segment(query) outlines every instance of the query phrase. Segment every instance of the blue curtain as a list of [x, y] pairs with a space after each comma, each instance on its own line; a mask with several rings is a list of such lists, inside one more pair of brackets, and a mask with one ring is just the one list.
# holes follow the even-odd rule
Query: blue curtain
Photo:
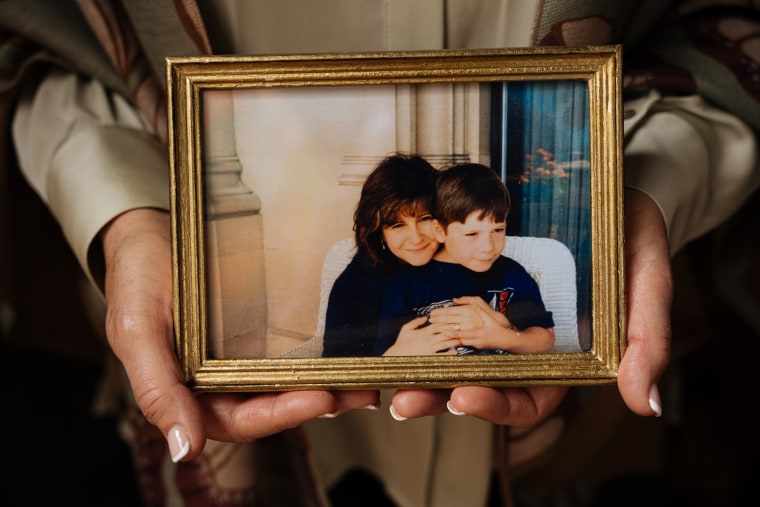
[[500, 83], [493, 86], [492, 160], [495, 168], [499, 168], [512, 197], [512, 207], [508, 220], [508, 234], [556, 238], [567, 245], [575, 257], [577, 278], [579, 336], [584, 347], [590, 346], [591, 253], [590, 248], [590, 143], [588, 89], [586, 82], [562, 80]]

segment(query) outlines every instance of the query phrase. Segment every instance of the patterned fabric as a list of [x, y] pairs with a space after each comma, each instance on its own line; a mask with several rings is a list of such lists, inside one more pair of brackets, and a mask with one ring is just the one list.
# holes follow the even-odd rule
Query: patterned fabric
[[[718, 0], [706, 1], [686, 0], [677, 2], [639, 2], [615, 2], [602, 6], [603, 2], [567, 2], [561, 10], [545, 7], [536, 40], [536, 45], [574, 45], [624, 43], [624, 85], [626, 96], [643, 95], [652, 87], [667, 95], [700, 94], [741, 118], [756, 130], [760, 131], [760, 4], [736, 0]], [[572, 12], [576, 3], [584, 3], [588, 9]], [[566, 13], [568, 18], [553, 19]], [[592, 9], [589, 4], [599, 4]], [[651, 19], [660, 19], [652, 24]]]
[[146, 116], [163, 143], [167, 142], [167, 134], [166, 119], [167, 115], [165, 87], [150, 65], [137, 38], [129, 17], [120, 3], [106, 0], [76, 0], [82, 13], [103, 47], [120, 78], [131, 87], [129, 92], [137, 105]]
[[[124, 95], [129, 95], [128, 88], [114, 71], [105, 52], [96, 39], [78, 8], [71, 2], [60, 2], [53, 0], [5, 0], [0, 3], [0, 95], [0, 99], [6, 103], [12, 98], [17, 86], [28, 76], [29, 70], [41, 64], [58, 64], [74, 68], [101, 81], [107, 86]], [[7, 127], [7, 122], [3, 122], [3, 127]]]
[[[140, 1], [114, 2], [107, 0], [76, 0], [84, 16], [108, 55], [119, 76], [130, 88], [130, 95], [139, 109], [145, 114], [160, 139], [165, 143], [167, 139], [167, 120], [164, 57], [170, 54], [174, 56], [211, 54], [211, 49], [196, 2], [187, 0], [169, 1]], [[151, 38], [139, 38], [139, 31], [151, 33]], [[166, 27], [167, 21], [177, 23], [176, 27]]]
[[247, 444], [208, 441], [201, 455], [192, 461], [173, 464], [163, 435], [145, 419], [137, 407], [133, 405], [126, 409], [121, 428], [131, 444], [136, 473], [146, 507], [161, 507], [167, 505], [184, 505], [196, 507], [296, 506], [311, 507], [324, 507], [309, 461], [303, 458], [309, 454], [304, 434], [299, 430], [290, 430]]

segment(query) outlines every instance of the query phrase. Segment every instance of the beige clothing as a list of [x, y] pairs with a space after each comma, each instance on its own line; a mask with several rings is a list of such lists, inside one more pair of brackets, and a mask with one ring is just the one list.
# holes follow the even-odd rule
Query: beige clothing
[[624, 178], [626, 187], [638, 189], [652, 197], [662, 210], [668, 228], [671, 253], [675, 254], [687, 243], [714, 228], [741, 206], [760, 184], [760, 161], [757, 135], [746, 124], [734, 116], [711, 105], [698, 96], [664, 97], [653, 91], [648, 96], [624, 103], [625, 122]]
[[[87, 255], [101, 228], [111, 219], [127, 209], [146, 206], [168, 209], [168, 175], [166, 169], [167, 157], [141, 117], [117, 96], [106, 92], [102, 86], [62, 72], [51, 72], [34, 94], [23, 98], [12, 126], [22, 169], [56, 216], [85, 271], [102, 287], [102, 267]], [[353, 0], [306, 2], [283, 0], [244, 2], [217, 0], [200, 6], [211, 20], [212, 42], [229, 52], [264, 53], [464, 47], [496, 47], [530, 44], [534, 25], [523, 20], [534, 19], [537, 2], [486, 0], [424, 0], [412, 2], [401, 0]], [[718, 223], [735, 210], [758, 184], [757, 140], [746, 124], [694, 97], [662, 99], [655, 93], [624, 106], [630, 113], [625, 125], [628, 141], [625, 160], [625, 185], [645, 191], [659, 203], [667, 222], [673, 251]], [[316, 421], [309, 426], [319, 470], [328, 484], [352, 464], [361, 464], [381, 474], [392, 497], [402, 506], [473, 506], [485, 504], [493, 443], [491, 425], [473, 418], [447, 416], [397, 423], [387, 413], [357, 412], [332, 421]], [[365, 445], [344, 437], [350, 431], [360, 432]], [[213, 34], [229, 34], [216, 41]], [[286, 20], [287, 31], [278, 20]]]
[[304, 53], [345, 51], [412, 50], [451, 48], [516, 47], [531, 45], [535, 23], [525, 22], [536, 19], [539, 2], [535, 0], [400, 0], [337, 0], [304, 2], [300, 0], [258, 0], [245, 2], [233, 0], [213, 0], [199, 3], [205, 19], [213, 19], [214, 23], [208, 26], [215, 51], [254, 54], [277, 53]]
[[[169, 191], [168, 155], [165, 148], [150, 132], [141, 115], [122, 97], [110, 93], [97, 81], [86, 81], [66, 71], [51, 71], [33, 96], [25, 96], [20, 101], [13, 125], [13, 132], [20, 166], [28, 181], [43, 199], [59, 222], [67, 240], [88, 275], [94, 274], [98, 287], [103, 288], [103, 265], [95, 258], [88, 258], [88, 252], [99, 232], [111, 219], [127, 210], [142, 207], [169, 208]], [[157, 165], [167, 169], [155, 171]]]

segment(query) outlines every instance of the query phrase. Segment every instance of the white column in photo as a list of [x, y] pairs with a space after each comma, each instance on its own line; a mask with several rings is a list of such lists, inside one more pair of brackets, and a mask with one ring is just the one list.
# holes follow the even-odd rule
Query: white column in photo
[[215, 358], [233, 358], [262, 357], [266, 346], [267, 312], [262, 219], [260, 198], [241, 180], [242, 167], [237, 154], [231, 91], [204, 92], [202, 100], [203, 108], [204, 134], [202, 151], [204, 164], [206, 210], [206, 254], [208, 329], [208, 355]]
[[487, 84], [477, 83], [438, 83], [418, 85], [397, 85], [396, 113], [397, 117], [397, 143], [398, 151], [418, 154], [424, 157], [436, 167], [444, 167], [456, 163], [469, 162], [490, 163], [488, 134], [489, 126], [490, 89]]

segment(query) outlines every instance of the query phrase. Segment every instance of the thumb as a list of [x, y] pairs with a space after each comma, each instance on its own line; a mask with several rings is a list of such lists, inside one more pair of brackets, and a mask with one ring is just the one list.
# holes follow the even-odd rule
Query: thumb
[[669, 251], [664, 221], [658, 207], [649, 197], [642, 193], [630, 190], [626, 192], [626, 274], [628, 317], [627, 334], [627, 344], [618, 373], [618, 388], [625, 403], [633, 412], [642, 415], [660, 415], [662, 410], [657, 384], [670, 359], [670, 313], [672, 297], [672, 285]]
[[137, 369], [127, 368], [128, 375], [137, 404], [148, 421], [159, 429], [166, 439], [171, 457], [174, 462], [189, 460], [201, 453], [206, 441], [206, 432], [201, 405], [195, 395], [184, 383], [175, 358], [171, 357], [171, 362], [158, 362], [153, 366], [144, 363]]
[[103, 251], [106, 262], [105, 293], [107, 305], [106, 334], [111, 349], [123, 365], [138, 406], [150, 423], [156, 426], [167, 437], [174, 461], [193, 458], [203, 449], [206, 437], [200, 405], [194, 395], [184, 384], [184, 379], [174, 347], [171, 249], [168, 214], [157, 210], [137, 209], [123, 214], [113, 220], [105, 229], [103, 235]]
[[159, 429], [166, 438], [173, 461], [188, 460], [199, 454], [205, 445], [206, 435], [201, 406], [194, 393], [187, 387], [174, 350], [171, 318], [168, 311], [138, 315], [131, 323], [140, 322], [138, 327], [126, 325], [119, 309], [111, 306], [107, 320], [109, 340], [116, 345], [112, 348], [125, 369], [134, 398], [139, 408], [148, 421]]
[[425, 324], [429, 321], [429, 317], [425, 316], [416, 317], [403, 325], [401, 329], [408, 330], [412, 330], [416, 329]]

